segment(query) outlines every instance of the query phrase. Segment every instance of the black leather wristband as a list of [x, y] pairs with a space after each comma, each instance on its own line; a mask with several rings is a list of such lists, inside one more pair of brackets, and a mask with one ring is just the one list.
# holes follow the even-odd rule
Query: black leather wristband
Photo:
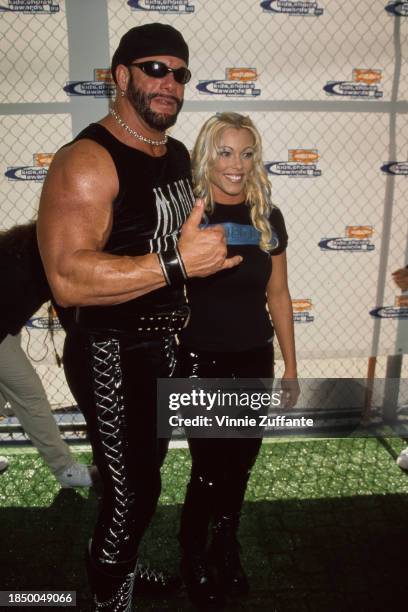
[[176, 244], [175, 249], [176, 255], [178, 259], [181, 271], [185, 280], [189, 279], [188, 278], [184, 264], [183, 260], [180, 253], [177, 245]]
[[165, 251], [157, 254], [167, 285], [177, 288], [183, 287], [187, 277], [182, 259], [178, 251], [177, 247], [173, 247]]

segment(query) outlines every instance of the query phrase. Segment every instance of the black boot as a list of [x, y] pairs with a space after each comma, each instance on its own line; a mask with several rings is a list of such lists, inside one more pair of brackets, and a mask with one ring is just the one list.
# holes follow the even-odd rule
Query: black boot
[[128, 562], [115, 564], [112, 574], [108, 569], [101, 569], [91, 557], [91, 545], [89, 545], [86, 555], [86, 564], [89, 581], [93, 597], [93, 611], [97, 612], [101, 611], [106, 612], [132, 612], [132, 597], [135, 574], [136, 559]]
[[239, 514], [220, 517], [215, 523], [213, 527], [213, 537], [211, 545], [210, 554], [216, 570], [219, 583], [222, 590], [225, 595], [233, 597], [244, 597], [248, 595], [249, 591], [249, 583], [241, 563], [240, 556], [240, 546], [237, 537], [239, 522]]
[[207, 550], [208, 529], [214, 503], [214, 483], [208, 480], [203, 476], [192, 477], [187, 487], [186, 496], [182, 511], [179, 536], [179, 540], [182, 547], [181, 574], [191, 601], [200, 609], [220, 609], [224, 604], [224, 599], [215, 580], [214, 575], [207, 558]]
[[254, 438], [255, 439], [234, 439], [228, 440], [229, 445], [228, 449], [230, 453], [229, 461], [225, 466], [219, 495], [217, 497], [216, 506], [214, 514], [213, 537], [210, 550], [220, 585], [225, 595], [234, 597], [245, 597], [249, 591], [249, 584], [240, 559], [240, 545], [237, 537], [241, 511], [250, 474], [257, 457], [262, 440]]
[[190, 550], [184, 550], [182, 557], [180, 569], [191, 602], [199, 609], [221, 609], [225, 604], [224, 598], [216, 582], [213, 571], [208, 562], [206, 551]]
[[133, 594], [140, 595], [156, 598], [164, 597], [163, 598], [175, 595], [180, 588], [182, 583], [180, 576], [172, 576], [163, 571], [159, 571], [142, 564], [138, 562], [135, 569], [135, 576]]

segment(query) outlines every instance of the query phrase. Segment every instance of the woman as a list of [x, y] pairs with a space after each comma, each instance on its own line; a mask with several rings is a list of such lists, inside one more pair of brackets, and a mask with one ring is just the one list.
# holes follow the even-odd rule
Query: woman
[[[243, 262], [234, 269], [226, 270], [206, 279], [192, 279], [188, 284], [188, 297], [191, 310], [190, 324], [182, 333], [180, 351], [181, 375], [185, 377], [218, 378], [273, 377], [273, 329], [277, 336], [285, 364], [284, 380], [295, 381], [291, 397], [289, 392], [286, 405], [293, 405], [297, 398], [297, 378], [292, 307], [287, 282], [286, 250], [287, 236], [282, 214], [271, 202], [271, 189], [262, 160], [261, 138], [250, 118], [234, 113], [224, 113], [212, 117], [203, 125], [193, 151], [192, 162], [196, 197], [204, 199], [207, 224], [224, 225], [229, 255], [243, 255]], [[247, 594], [249, 585], [240, 561], [237, 535], [240, 514], [248, 480], [262, 442], [261, 438], [233, 439], [190, 439], [189, 446], [192, 458], [192, 469], [182, 513], [179, 538], [183, 550], [181, 569], [190, 597], [197, 604], [217, 607], [222, 604], [225, 596], [242, 596]], [[208, 528], [213, 523], [211, 544], [207, 553]], [[274, 327], [266, 310], [266, 301]]]

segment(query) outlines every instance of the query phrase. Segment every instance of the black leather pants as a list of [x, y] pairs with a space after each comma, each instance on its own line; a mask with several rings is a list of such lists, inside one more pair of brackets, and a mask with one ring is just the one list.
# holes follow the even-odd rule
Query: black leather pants
[[68, 334], [64, 349], [64, 367], [69, 387], [85, 417], [94, 456], [103, 484], [103, 493], [99, 514], [92, 541], [91, 558], [95, 566], [113, 575], [121, 574], [127, 562], [135, 558], [140, 540], [155, 511], [161, 488], [160, 468], [167, 452], [168, 440], [158, 439], [156, 435], [156, 378], [169, 377], [176, 373], [176, 344], [173, 336], [147, 341], [132, 339], [130, 335], [95, 335], [77, 332]]
[[[212, 519], [215, 523], [223, 516], [238, 518], [241, 510], [250, 473], [255, 462], [262, 442], [262, 438], [241, 438], [219, 439], [190, 438], [188, 442], [192, 459], [192, 469], [182, 513], [179, 538], [183, 549], [202, 549], [206, 547], [208, 526]], [[240, 352], [208, 352], [191, 350], [180, 346], [180, 377], [221, 378], [272, 378], [274, 361], [273, 346], [268, 345], [259, 349]]]

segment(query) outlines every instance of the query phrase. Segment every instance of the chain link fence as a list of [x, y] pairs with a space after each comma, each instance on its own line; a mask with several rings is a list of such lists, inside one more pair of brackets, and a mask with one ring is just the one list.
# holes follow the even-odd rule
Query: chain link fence
[[[288, 259], [290, 287], [294, 305], [300, 377], [365, 378], [370, 357], [376, 357], [375, 376], [385, 377], [389, 355], [402, 355], [408, 349], [407, 302], [394, 285], [390, 273], [408, 263], [406, 188], [407, 175], [408, 3], [378, 0], [361, 2], [326, 0], [297, 2], [289, 0], [218, 2], [214, 0], [92, 0], [84, 2], [1, 0], [0, 15], [3, 45], [0, 67], [3, 85], [0, 95], [0, 121], [4, 136], [0, 149], [2, 196], [0, 207], [0, 227], [4, 229], [35, 218], [42, 184], [53, 154], [88, 123], [107, 112], [112, 86], [108, 71], [109, 60], [122, 34], [133, 26], [152, 21], [166, 22], [181, 30], [189, 44], [193, 78], [186, 90], [186, 104], [172, 133], [191, 149], [200, 126], [212, 113], [227, 109], [250, 114], [263, 136], [264, 160], [272, 184], [273, 198], [285, 216], [289, 237]], [[77, 438], [83, 419], [76, 410], [61, 369], [57, 365], [48, 322], [47, 306], [43, 308], [24, 329], [22, 343], [42, 380], [64, 436]], [[9, 415], [0, 422], [0, 430], [7, 430], [7, 439], [24, 439], [16, 421]], [[57, 351], [61, 353], [64, 332], [56, 329], [53, 335]], [[406, 378], [408, 366], [405, 359], [398, 374]], [[278, 352], [277, 375], [283, 370]]]

